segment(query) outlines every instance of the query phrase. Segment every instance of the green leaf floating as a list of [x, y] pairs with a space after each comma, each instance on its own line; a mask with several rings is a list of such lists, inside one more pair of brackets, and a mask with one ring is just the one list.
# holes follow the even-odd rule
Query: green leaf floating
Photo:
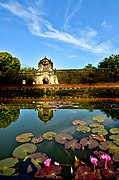
[[41, 137], [34, 137], [36, 138], [32, 138], [31, 143], [37, 144], [42, 142], [43, 140], [43, 138]]
[[80, 144], [83, 146], [87, 146], [88, 144], [88, 148], [91, 149], [98, 147], [99, 144], [98, 141], [97, 141], [94, 139], [90, 137], [91, 138], [87, 137], [85, 137], [80, 140]]
[[113, 143], [110, 141], [104, 141], [106, 142], [101, 142], [99, 145], [100, 149], [103, 150], [107, 150]]
[[88, 148], [91, 149], [98, 147], [99, 144], [98, 141], [92, 138], [89, 138], [88, 143]]
[[108, 136], [110, 137], [108, 138], [115, 140], [119, 140], [119, 134], [115, 135]]
[[113, 156], [114, 163], [115, 162], [119, 162], [119, 153], [115, 153]]
[[25, 134], [21, 134], [16, 137], [16, 141], [19, 142], [26, 142], [30, 141], [32, 136], [35, 136], [31, 133], [23, 133]]
[[91, 127], [105, 128], [103, 127], [105, 126], [98, 123], [94, 123], [89, 125]]
[[67, 141], [65, 143], [65, 147], [66, 149], [70, 149], [70, 148], [74, 151], [76, 149], [80, 149], [81, 148], [81, 144], [77, 142], [79, 141], [75, 139], [71, 139], [73, 140]]
[[104, 119], [100, 117], [93, 117], [92, 119], [99, 122], [104, 122]]
[[92, 131], [94, 133], [102, 134], [103, 135], [107, 135], [108, 133], [108, 131], [106, 129], [102, 128], [93, 128]]
[[78, 131], [85, 133], [90, 132], [90, 127], [86, 126], [79, 126], [75, 129]]
[[89, 139], [89, 137], [83, 137], [85, 138], [80, 139], [80, 144], [83, 146], [87, 146]]
[[117, 153], [118, 155], [119, 151], [119, 147], [115, 144], [113, 143], [109, 148], [109, 153], [113, 154]]
[[118, 139], [114, 141], [113, 142], [119, 146], [119, 139]]
[[58, 135], [57, 134], [55, 138], [56, 142], [60, 143], [61, 144], [66, 144], [64, 143], [68, 140], [72, 140], [73, 138], [71, 135], [63, 133], [62, 133]]
[[51, 140], [56, 136], [56, 132], [47, 132], [43, 134], [43, 138], [47, 140]]
[[13, 156], [18, 158], [19, 159], [23, 159], [29, 154], [27, 153], [31, 154], [29, 153], [34, 153], [35, 152], [37, 148], [36, 145], [35, 145], [31, 143], [27, 143], [23, 144], [19, 146], [16, 148], [15, 149], [13, 152]]
[[110, 131], [112, 134], [117, 134], [118, 133], [119, 135], [119, 128], [111, 128]]
[[71, 123], [73, 123], [73, 125], [85, 125], [85, 121], [81, 120], [75, 120]]
[[12, 158], [8, 158], [1, 160], [0, 161], [0, 175], [11, 176], [14, 174], [15, 170], [16, 169], [12, 167], [16, 166], [14, 165], [20, 161], [16, 158], [10, 157]]
[[44, 153], [40, 152], [36, 152], [36, 153], [31, 154], [28, 156], [32, 159], [36, 159], [38, 163], [43, 163], [47, 158], [48, 160], [48, 156]]
[[88, 137], [92, 137], [92, 138], [97, 140], [100, 141], [104, 141], [105, 142], [106, 141], [105, 137], [101, 134], [92, 134]]
[[119, 145], [119, 134], [115, 134], [117, 135], [113, 135], [109, 136], [110, 140], [111, 138], [115, 144]]

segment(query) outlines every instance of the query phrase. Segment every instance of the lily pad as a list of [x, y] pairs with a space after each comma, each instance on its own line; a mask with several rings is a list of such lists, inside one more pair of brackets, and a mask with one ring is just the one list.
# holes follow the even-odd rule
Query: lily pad
[[73, 123], [73, 125], [85, 125], [85, 121], [81, 120], [75, 120], [71, 123]]
[[105, 126], [98, 123], [94, 123], [89, 125], [91, 127], [105, 128], [103, 127]]
[[80, 144], [83, 146], [87, 146], [89, 138], [90, 137], [85, 137], [80, 140]]
[[115, 140], [117, 141], [112, 141], [119, 146], [119, 139]]
[[103, 175], [105, 178], [106, 179], [110, 180], [111, 179], [112, 180], [117, 179], [117, 178], [119, 174], [119, 172], [115, 170], [112, 168], [111, 169], [109, 168], [105, 169], [107, 168], [101, 168], [101, 171]]
[[0, 161], [0, 175], [10, 176], [14, 174], [15, 170], [16, 169], [12, 167], [16, 166], [14, 165], [20, 161], [16, 158], [14, 158], [10, 157], [12, 158], [8, 158], [1, 160]]
[[112, 144], [112, 142], [110, 141], [104, 141], [106, 142], [101, 142], [99, 145], [100, 149], [103, 150], [107, 150]]
[[41, 137], [36, 137], [32, 139], [31, 142], [32, 143], [37, 144], [43, 141], [43, 138]]
[[76, 149], [80, 149], [81, 148], [81, 144], [79, 143], [78, 142], [76, 139], [72, 139], [72, 140], [65, 142], [65, 147], [66, 149], [70, 149], [70, 148], [74, 151]]
[[4, 169], [1, 173], [0, 171], [0, 175], [7, 176], [12, 176], [15, 172], [15, 168], [8, 168]]
[[119, 140], [119, 135], [113, 135], [109, 136], [109, 138], [115, 140]]
[[92, 137], [92, 138], [97, 140], [100, 141], [104, 141], [105, 142], [106, 141], [105, 137], [101, 134], [96, 135], [98, 134], [92, 134], [88, 137]]
[[96, 173], [95, 175], [93, 171], [91, 171], [91, 168], [87, 166], [81, 166], [77, 168], [79, 169], [76, 170], [75, 176], [75, 179], [85, 180], [94, 179], [96, 180], [99, 179], [97, 175], [96, 177]]
[[52, 165], [48, 166], [45, 166], [42, 170], [41, 168], [41, 172], [40, 170], [35, 177], [39, 178], [43, 178], [50, 179], [48, 178], [53, 179], [61, 179], [61, 177], [59, 176], [61, 173], [61, 167], [57, 165]]
[[56, 141], [57, 142], [61, 144], [66, 144], [64, 143], [68, 140], [72, 140], [73, 138], [71, 135], [63, 133], [56, 135], [55, 139]]
[[35, 136], [31, 133], [26, 133], [19, 135], [16, 137], [16, 141], [19, 142], [26, 142], [30, 141], [32, 136]]
[[[44, 153], [38, 152], [31, 154], [25, 157], [24, 161], [28, 161], [26, 160], [30, 158], [32, 163], [36, 166], [37, 170], [40, 171], [41, 169], [41, 164], [43, 164], [43, 163], [47, 158], [48, 160], [48, 156]], [[27, 173], [32, 172], [32, 168], [33, 167], [29, 166], [27, 168]]]
[[36, 152], [36, 153], [31, 154], [28, 156], [32, 159], [37, 159], [39, 163], [43, 163], [47, 158], [48, 160], [48, 156], [44, 153], [40, 152]]
[[89, 138], [88, 143], [88, 148], [91, 149], [98, 147], [99, 144], [98, 141], [93, 139], [94, 138]]
[[100, 117], [93, 117], [92, 119], [97, 121], [100, 122], [104, 122], [104, 119]]
[[112, 134], [117, 134], [118, 133], [119, 135], [119, 128], [111, 128], [110, 131]]
[[47, 133], [43, 134], [43, 138], [47, 140], [51, 140], [56, 136], [56, 132], [45, 132]]
[[109, 153], [113, 154], [118, 153], [119, 153], [119, 148], [116, 144], [112, 144], [109, 148]]
[[85, 133], [90, 132], [90, 127], [86, 126], [79, 126], [75, 129], [78, 131]]
[[113, 156], [114, 163], [115, 162], [119, 162], [119, 153], [115, 153]]
[[13, 156], [19, 158], [17, 159], [22, 159], [26, 157], [28, 153], [34, 153], [35, 152], [37, 148], [36, 145], [35, 145], [31, 143], [26, 143], [21, 145], [16, 148], [15, 149], [13, 152]]
[[107, 135], [108, 133], [108, 131], [106, 129], [102, 128], [93, 128], [92, 131], [94, 133], [102, 134], [103, 135]]

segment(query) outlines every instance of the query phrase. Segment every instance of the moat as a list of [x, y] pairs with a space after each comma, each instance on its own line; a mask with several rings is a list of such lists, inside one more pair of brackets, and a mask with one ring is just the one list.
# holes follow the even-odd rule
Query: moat
[[[117, 177], [119, 165], [119, 155], [117, 150], [115, 153], [114, 149], [111, 149], [111, 146], [117, 149], [119, 148], [118, 140], [116, 141], [113, 136], [118, 136], [118, 132], [113, 134], [113, 129], [118, 129], [119, 125], [119, 101], [115, 102], [115, 101], [81, 101], [61, 100], [54, 100], [46, 101], [42, 99], [42, 102], [33, 101], [19, 102], [1, 102], [0, 108], [1, 120], [0, 127], [1, 125], [0, 134], [0, 141], [1, 145], [0, 152], [0, 160], [14, 157], [18, 159], [17, 165], [7, 165], [8, 171], [3, 168], [0, 162], [0, 174], [8, 178], [8, 174], [11, 176], [17, 174], [18, 177], [25, 177], [35, 179], [42, 177], [40, 173], [36, 177], [34, 169], [31, 168], [29, 173], [28, 155], [39, 152], [45, 154], [38, 157], [36, 156], [37, 164], [33, 160], [32, 162], [38, 169], [36, 170], [40, 172], [43, 167], [43, 163], [47, 158], [51, 158], [51, 162], [52, 170], [56, 177], [62, 177], [65, 179], [73, 179], [73, 176], [70, 171], [72, 165], [73, 168], [75, 156], [85, 163], [85, 167], [90, 167], [92, 169], [88, 172], [93, 179], [93, 165], [90, 161], [90, 155], [97, 157], [96, 152], [102, 152], [107, 154], [111, 156], [111, 162], [114, 169], [117, 173], [116, 175], [112, 175], [112, 177]], [[58, 171], [53, 164], [55, 161], [60, 163]], [[40, 142], [33, 141], [33, 138], [37, 138], [39, 137], [44, 139]], [[25, 146], [17, 153], [15, 149], [23, 145]], [[27, 154], [22, 153], [20, 156], [19, 152], [26, 148]], [[29, 140], [23, 138], [28, 137], [28, 132], [32, 134]], [[105, 173], [101, 171], [101, 176], [106, 179]], [[44, 155], [46, 158], [42, 162], [38, 161], [39, 158], [43, 159]], [[54, 179], [52, 175], [50, 169], [48, 172], [49, 176]], [[91, 138], [95, 135], [98, 135], [98, 140]], [[32, 151], [32, 146], [36, 146], [36, 149]], [[48, 176], [44, 174], [42, 174], [43, 177], [48, 178]], [[22, 138], [22, 141], [16, 139], [20, 139], [20, 134]], [[27, 149], [24, 144], [28, 144], [28, 145]], [[98, 161], [100, 161], [99, 157], [100, 155], [99, 153], [98, 157]], [[32, 153], [28, 153], [28, 147], [30, 152]], [[80, 167], [84, 167], [82, 163]], [[8, 169], [15, 169], [12, 171]], [[111, 176], [109, 173], [107, 177]], [[101, 166], [97, 166], [98, 169]], [[100, 163], [104, 164], [102, 161]], [[81, 176], [78, 174], [79, 178]]]

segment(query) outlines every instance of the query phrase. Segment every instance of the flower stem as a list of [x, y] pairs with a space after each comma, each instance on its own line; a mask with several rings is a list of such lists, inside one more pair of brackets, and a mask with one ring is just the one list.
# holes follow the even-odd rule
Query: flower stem
[[107, 161], [105, 161], [105, 169], [107, 169]]

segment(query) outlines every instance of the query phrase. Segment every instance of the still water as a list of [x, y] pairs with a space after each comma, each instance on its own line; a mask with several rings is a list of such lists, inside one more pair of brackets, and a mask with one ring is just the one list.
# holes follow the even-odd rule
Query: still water
[[[56, 134], [64, 133], [67, 134], [72, 135], [74, 139], [80, 140], [81, 138], [86, 137], [93, 133], [90, 127], [90, 131], [86, 133], [80, 132], [76, 130], [77, 125], [73, 125], [73, 120], [83, 120], [88, 127], [94, 123], [98, 123], [104, 126], [104, 127], [108, 132], [108, 134], [103, 136], [108, 140], [110, 135], [111, 135], [110, 130], [112, 128], [119, 128], [119, 104], [117, 103], [104, 102], [96, 103], [83, 103], [75, 104], [65, 103], [61, 104], [55, 103], [56, 104], [50, 103], [42, 104], [38, 102], [34, 102], [32, 103], [22, 103], [18, 104], [14, 103], [1, 103], [0, 110], [0, 160], [13, 156], [12, 154], [14, 150], [17, 146], [21, 145], [22, 143], [16, 141], [16, 136], [25, 133], [32, 133], [36, 137], [43, 137], [43, 134], [47, 132], [56, 132]], [[52, 159], [53, 162], [56, 161], [63, 164], [73, 164], [75, 155], [85, 162], [88, 160], [89, 162], [89, 157], [93, 150], [86, 147], [84, 151], [80, 150], [74, 149], [74, 151], [70, 149], [65, 149], [64, 145], [57, 143], [54, 138], [53, 140], [45, 140], [37, 145], [37, 152], [42, 152]], [[66, 178], [70, 172], [70, 168], [67, 168], [67, 173], [65, 169], [62, 175]], [[94, 117], [99, 117], [105, 120], [103, 122], [98, 122], [93, 120]], [[94, 150], [97, 148], [93, 149]]]

